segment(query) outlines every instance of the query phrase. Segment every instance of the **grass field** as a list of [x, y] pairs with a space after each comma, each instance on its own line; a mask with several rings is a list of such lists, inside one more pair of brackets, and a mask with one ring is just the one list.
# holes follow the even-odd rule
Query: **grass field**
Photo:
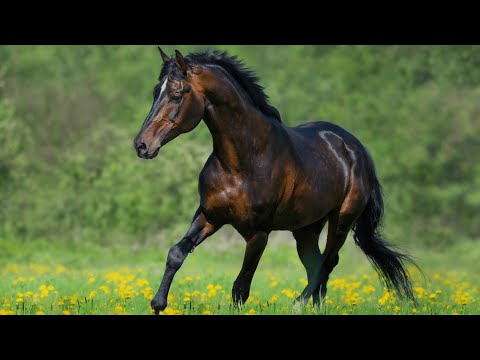
[[[397, 299], [387, 291], [361, 251], [349, 242], [341, 252], [340, 262], [330, 278], [326, 303], [319, 309], [312, 308], [311, 303], [304, 309], [293, 306], [293, 301], [306, 284], [306, 277], [302, 266], [296, 254], [293, 242], [282, 242], [268, 245], [253, 281], [251, 295], [246, 304], [240, 309], [233, 309], [231, 305], [231, 286], [241, 266], [243, 243], [235, 242], [225, 249], [211, 253], [212, 247], [205, 244], [189, 256], [173, 282], [169, 298], [169, 307], [161, 314], [248, 314], [252, 315], [269, 314], [384, 314], [394, 315], [445, 314], [480, 314], [479, 289], [480, 279], [475, 252], [478, 248], [473, 244], [462, 245], [446, 253], [414, 252], [425, 273], [425, 278], [412, 268], [415, 295], [418, 301], [417, 305]], [[43, 253], [36, 248], [35, 256], [18, 257], [20, 261], [3, 261], [0, 270], [0, 314], [62, 314], [66, 315], [85, 314], [151, 314], [149, 303], [156, 291], [163, 273], [166, 249], [160, 249], [158, 253], [117, 251], [117, 258], [109, 250], [110, 258], [99, 251], [96, 258], [79, 262], [71, 261], [74, 256], [81, 257], [81, 250], [75, 253], [69, 252], [60, 248]], [[464, 254], [464, 258], [452, 254]]]

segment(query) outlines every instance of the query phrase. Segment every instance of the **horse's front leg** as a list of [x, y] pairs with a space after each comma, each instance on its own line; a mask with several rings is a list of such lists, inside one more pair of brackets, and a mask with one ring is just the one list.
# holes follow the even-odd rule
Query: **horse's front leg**
[[203, 213], [201, 208], [199, 208], [196, 213], [188, 231], [181, 241], [170, 248], [167, 259], [165, 272], [159, 288], [155, 296], [151, 301], [151, 305], [156, 315], [167, 307], [167, 298], [169, 290], [175, 274], [179, 270], [188, 254], [205, 239], [217, 231], [221, 227], [217, 227], [207, 221]]
[[245, 240], [247, 241], [245, 255], [241, 271], [234, 283], [232, 291], [232, 298], [235, 306], [245, 303], [249, 296], [251, 284], [253, 277], [260, 259], [267, 244], [268, 240], [268, 234], [264, 232], [256, 232], [252, 235], [248, 236], [244, 236]]

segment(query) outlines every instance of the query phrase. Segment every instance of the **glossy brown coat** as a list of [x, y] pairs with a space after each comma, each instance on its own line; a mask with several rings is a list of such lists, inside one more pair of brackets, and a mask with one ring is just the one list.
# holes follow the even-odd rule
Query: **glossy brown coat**
[[[157, 313], [166, 307], [169, 288], [175, 274], [189, 253], [204, 240], [226, 224], [232, 225], [246, 240], [246, 251], [243, 266], [233, 286], [232, 297], [237, 304], [245, 302], [249, 295], [251, 281], [270, 234], [273, 230], [290, 230], [297, 242], [298, 254], [307, 271], [308, 284], [297, 300], [305, 304], [313, 294], [314, 305], [320, 303], [320, 294], [325, 296], [328, 276], [338, 262], [338, 253], [351, 229], [357, 224], [356, 241], [379, 269], [388, 284], [403, 291], [409, 297], [411, 292], [402, 264], [407, 257], [388, 248], [387, 243], [382, 243], [376, 229], [380, 219], [372, 220], [371, 217], [380, 217], [383, 206], [375, 206], [382, 198], [372, 159], [359, 141], [339, 126], [326, 122], [314, 122], [291, 128], [282, 123], [273, 108], [272, 112], [265, 111], [266, 104], [256, 105], [255, 94], [238, 81], [240, 74], [221, 64], [237, 61], [217, 52], [184, 58], [177, 50], [175, 58], [170, 59], [161, 52], [165, 65], [160, 80], [154, 91], [156, 95], [152, 109], [135, 140], [135, 147], [139, 156], [146, 159], [155, 157], [161, 147], [179, 135], [193, 130], [203, 118], [212, 136], [213, 150], [199, 177], [200, 203], [189, 230], [183, 239], [170, 249], [163, 280], [151, 304]], [[327, 244], [323, 256], [318, 247], [318, 237], [327, 220], [329, 224]], [[379, 254], [379, 247], [389, 255]], [[365, 220], [359, 221], [363, 213]]]

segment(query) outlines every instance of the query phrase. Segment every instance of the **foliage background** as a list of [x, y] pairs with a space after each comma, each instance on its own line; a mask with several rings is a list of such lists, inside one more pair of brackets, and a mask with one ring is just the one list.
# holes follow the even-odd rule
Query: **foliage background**
[[[152, 93], [161, 65], [157, 49], [153, 46], [0, 46], [0, 262], [54, 260], [60, 248], [65, 261], [103, 262], [121, 255], [163, 253], [185, 233], [198, 204], [197, 177], [212, 148], [209, 132], [203, 122], [197, 129], [166, 146], [154, 162], [137, 159], [132, 142], [151, 106]], [[480, 46], [171, 46], [161, 47], [170, 55], [177, 47], [183, 54], [215, 47], [236, 55], [258, 73], [272, 104], [278, 108], [286, 124], [292, 126], [311, 120], [325, 120], [339, 124], [358, 137], [372, 153], [386, 197], [385, 233], [389, 240], [413, 252], [440, 252], [467, 256], [478, 249], [480, 217]], [[234, 234], [226, 227], [209, 246], [218, 251], [228, 247]]]

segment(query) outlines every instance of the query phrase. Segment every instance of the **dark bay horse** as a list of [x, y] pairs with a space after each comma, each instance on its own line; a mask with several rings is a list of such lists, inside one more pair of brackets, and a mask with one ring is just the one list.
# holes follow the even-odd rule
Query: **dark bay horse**
[[[414, 262], [410, 257], [395, 250], [381, 238], [379, 230], [383, 213], [382, 193], [372, 159], [360, 141], [341, 127], [327, 122], [313, 122], [291, 128], [284, 125], [278, 111], [271, 106], [256, 76], [234, 57], [222, 52], [214, 51], [190, 54], [184, 58], [177, 50], [171, 59], [159, 48], [164, 63], [158, 82], [153, 91], [154, 100], [150, 111], [134, 141], [135, 148], [140, 159], [153, 159], [163, 146], [181, 134], [193, 130], [203, 118], [212, 136], [213, 150], [199, 176], [200, 205], [184, 238], [170, 249], [163, 278], [159, 288], [151, 304], [156, 313], [166, 308], [169, 289], [175, 274], [179, 270], [188, 254], [225, 224], [231, 224], [246, 240], [246, 249], [242, 268], [233, 285], [232, 296], [235, 304], [243, 304], [248, 298], [252, 280], [270, 233], [275, 230], [290, 230], [295, 238], [299, 257], [307, 272], [308, 284], [297, 299], [304, 306], [312, 295], [314, 305], [318, 305], [327, 292], [327, 282], [330, 274], [339, 261], [339, 251], [346, 239], [349, 231], [353, 230], [355, 242], [364, 252], [390, 289], [395, 290], [400, 297], [414, 298], [405, 264]], [[318, 245], [319, 235], [328, 220], [327, 245], [322, 255]]]

